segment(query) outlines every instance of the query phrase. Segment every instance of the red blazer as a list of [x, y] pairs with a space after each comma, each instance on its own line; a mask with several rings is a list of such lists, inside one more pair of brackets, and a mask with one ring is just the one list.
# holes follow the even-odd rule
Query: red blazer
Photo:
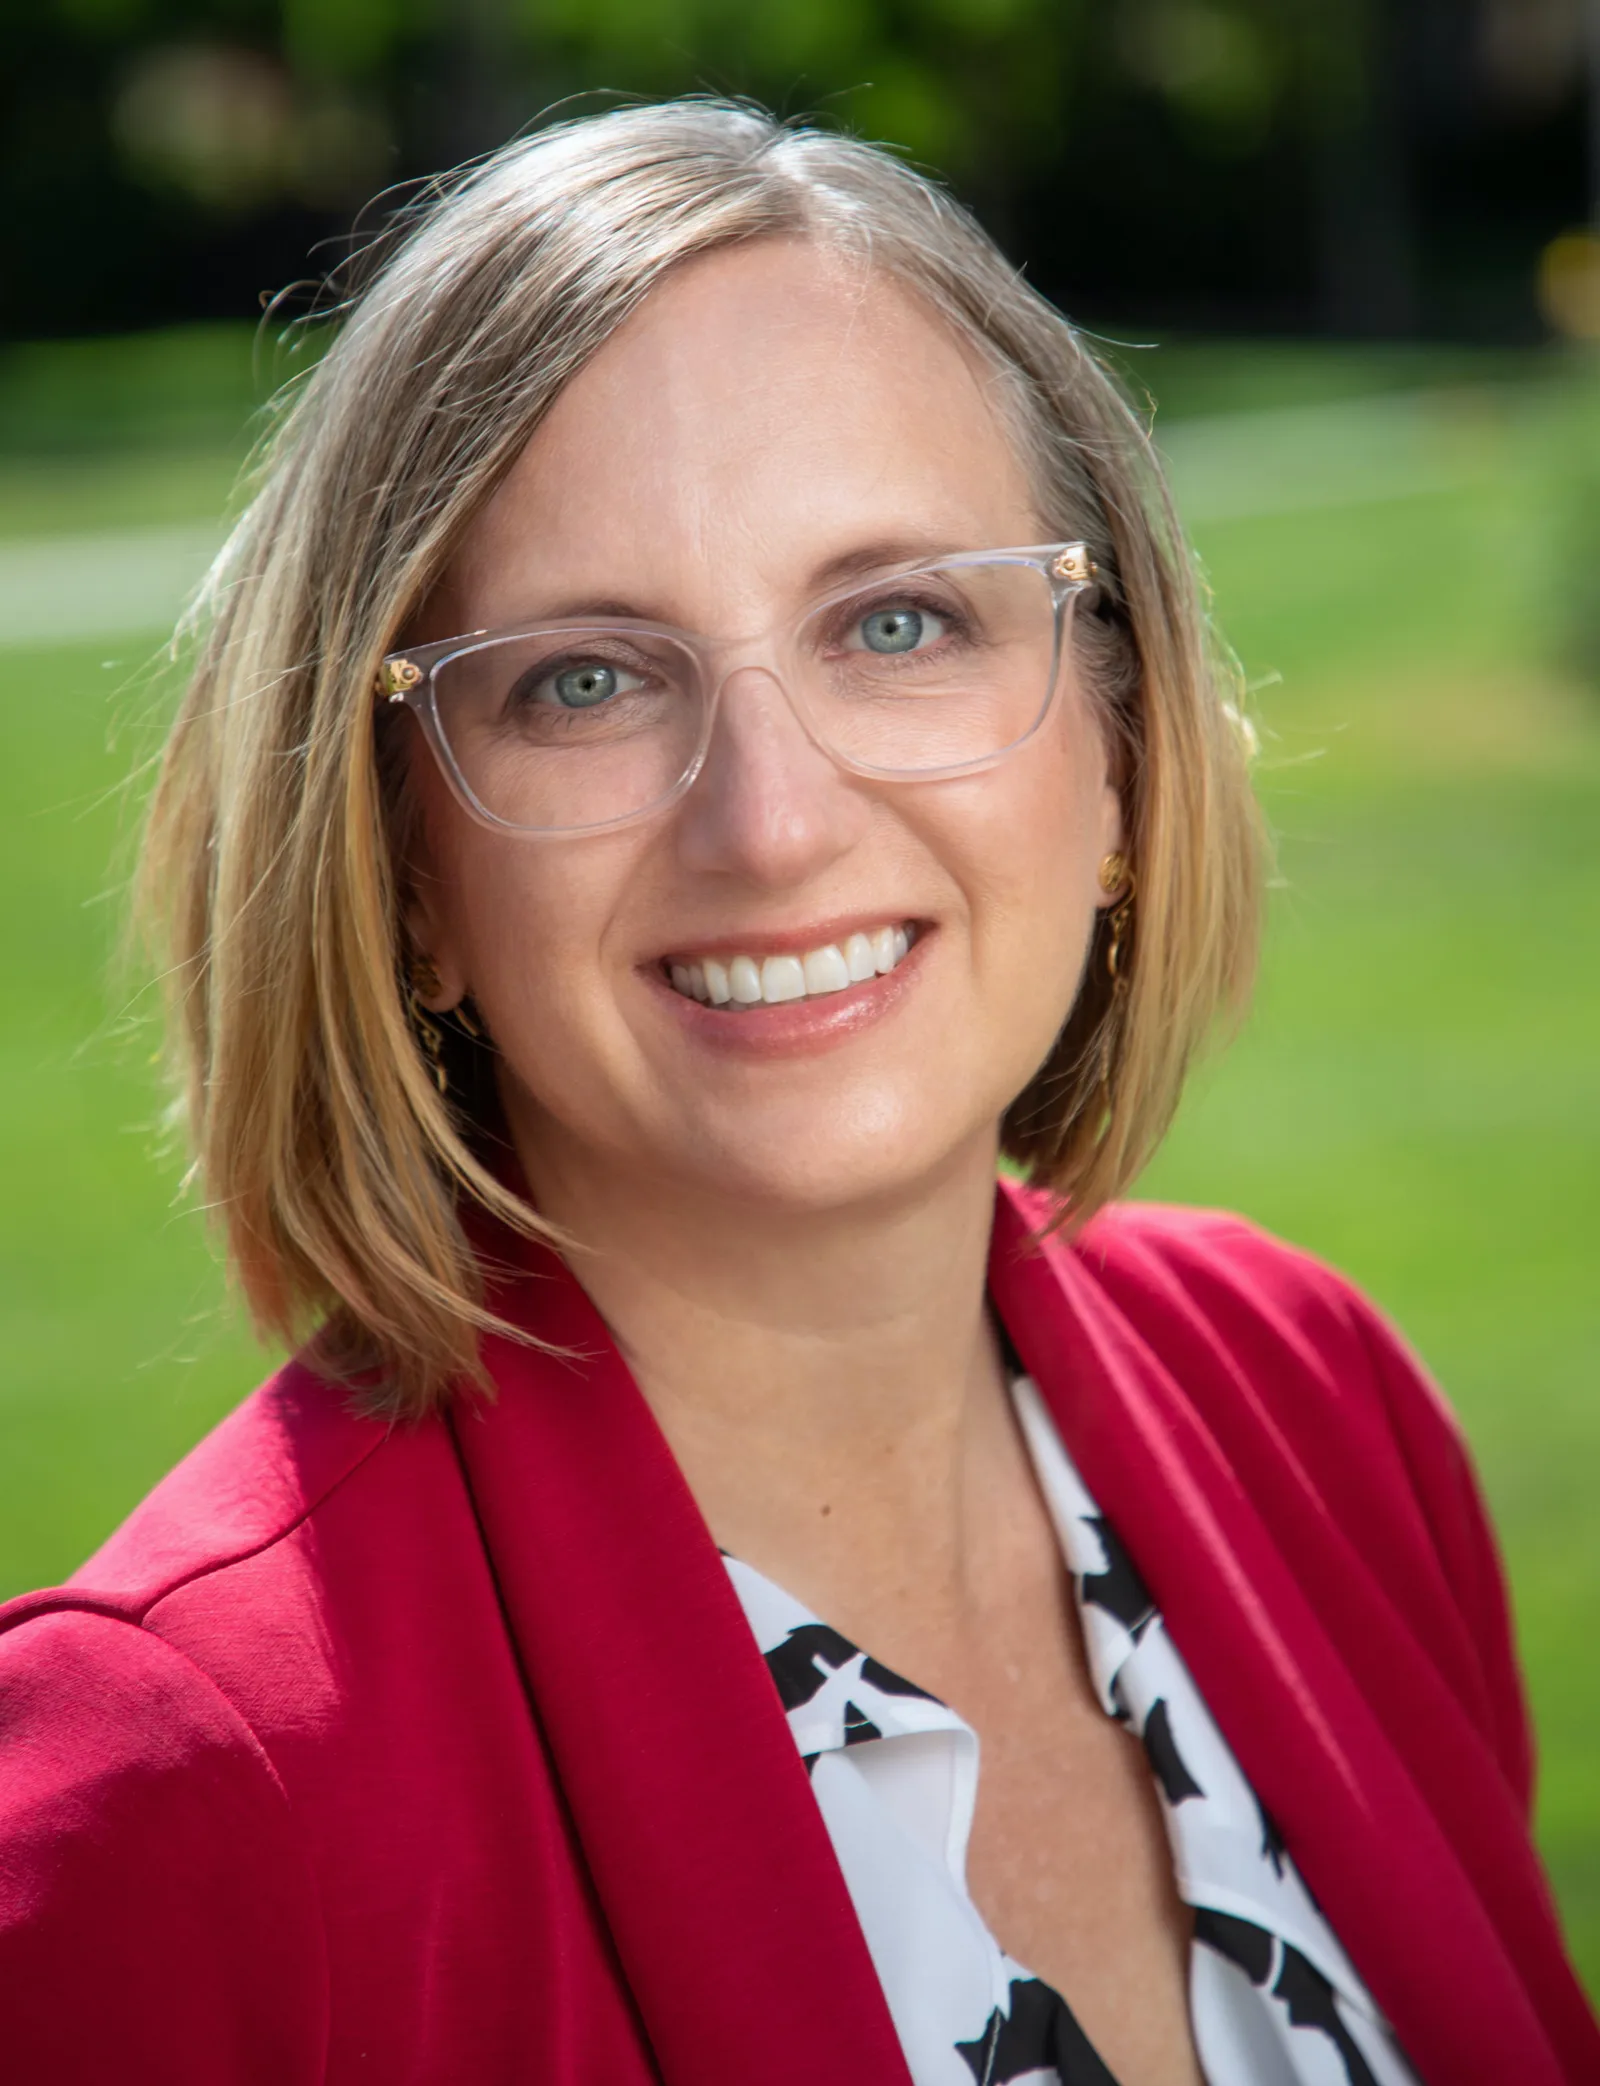
[[[0, 1608], [0, 2074], [52, 2086], [301, 2086], [304, 2081], [553, 2086], [803, 2086], [908, 2076], [806, 1776], [712, 1540], [651, 1416], [579, 1285], [552, 1257], [511, 1247], [528, 1268], [496, 1301], [523, 1324], [583, 1357], [568, 1364], [490, 1342], [497, 1396], [405, 1428], [361, 1418], [298, 1363], [261, 1388], [168, 1478], [69, 1586]], [[1126, 1205], [1101, 1217], [1075, 1245], [1026, 1250], [1039, 1205], [1004, 1187], [997, 1206], [990, 1295], [1089, 1485], [1131, 1552], [1216, 1718], [1424, 2081], [1557, 2086], [1600, 2080], [1600, 2034], [1572, 1973], [1528, 1832], [1531, 1751], [1499, 1570], [1465, 1452], [1444, 1407], [1389, 1327], [1332, 1273], [1231, 1218]]]

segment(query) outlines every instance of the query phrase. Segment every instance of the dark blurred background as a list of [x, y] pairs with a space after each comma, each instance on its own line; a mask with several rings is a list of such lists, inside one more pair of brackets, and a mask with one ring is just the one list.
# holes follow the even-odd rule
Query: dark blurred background
[[266, 399], [327, 339], [321, 282], [411, 186], [556, 111], [590, 113], [623, 95], [739, 93], [885, 142], [948, 176], [1038, 285], [1099, 338], [1148, 411], [1262, 734], [1260, 785], [1281, 854], [1260, 997], [1244, 1037], [1196, 1082], [1142, 1192], [1236, 1208], [1346, 1268], [1401, 1320], [1461, 1412], [1502, 1532], [1542, 1751], [1538, 1829], [1582, 1972], [1600, 1994], [1600, 598], [1600, 0], [435, 0], [0, 0], [0, 978], [0, 1596], [66, 1575], [267, 1364], [236, 1313], [162, 1118], [149, 994], [114, 963], [143, 782], [176, 686], [164, 641], [217, 545]]
[[752, 95], [789, 114], [821, 112], [945, 171], [1041, 283], [1087, 319], [1167, 328], [1528, 343], [1553, 324], [1600, 326], [1561, 274], [1551, 241], [1586, 224], [1595, 198], [1595, 6], [1586, 0], [874, 0], [135, 0], [14, 0], [6, 21], [0, 138], [0, 327], [10, 339], [99, 332], [241, 313], [335, 248], [372, 192], [482, 151], [568, 96], [593, 109], [598, 88], [653, 95], [699, 89]]

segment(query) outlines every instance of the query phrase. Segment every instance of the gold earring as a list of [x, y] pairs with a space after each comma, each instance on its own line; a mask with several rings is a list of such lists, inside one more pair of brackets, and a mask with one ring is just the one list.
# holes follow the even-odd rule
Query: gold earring
[[1119, 997], [1126, 993], [1127, 979], [1124, 967], [1128, 931], [1131, 926], [1135, 891], [1133, 879], [1129, 876], [1125, 894], [1109, 913], [1109, 936], [1106, 953], [1106, 971], [1113, 983], [1114, 993]]
[[[1123, 885], [1125, 893], [1108, 912], [1105, 969], [1111, 988], [1100, 1026], [1098, 1076], [1100, 1106], [1103, 1116], [1109, 1120], [1113, 1105], [1113, 1070], [1124, 1027], [1129, 986], [1128, 959], [1136, 884], [1123, 856], [1112, 855], [1101, 865], [1101, 885], [1111, 891]], [[1108, 881], [1108, 872], [1115, 865], [1116, 879]]]
[[407, 993], [408, 1011], [414, 1032], [438, 1091], [443, 1096], [448, 1090], [448, 1076], [443, 1060], [443, 1033], [424, 1003], [425, 998], [437, 996], [443, 987], [433, 960], [424, 954], [417, 957], [412, 963]]
[[1098, 880], [1101, 891], [1108, 896], [1114, 894], [1123, 886], [1128, 876], [1128, 865], [1126, 856], [1120, 852], [1110, 852], [1103, 858], [1098, 870]]

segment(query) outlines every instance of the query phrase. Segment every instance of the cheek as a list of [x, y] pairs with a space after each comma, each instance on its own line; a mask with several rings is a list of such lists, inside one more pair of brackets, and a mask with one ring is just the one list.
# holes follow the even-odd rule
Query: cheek
[[445, 908], [471, 992], [505, 1038], [528, 1027], [535, 1007], [557, 1008], [581, 990], [595, 971], [608, 917], [607, 894], [581, 876], [573, 876], [540, 845], [485, 833], [458, 850], [451, 864]]
[[440, 847], [440, 915], [469, 991], [509, 1072], [523, 1089], [557, 1111], [593, 1108], [595, 1094], [622, 1080], [627, 1048], [618, 1013], [626, 910], [640, 882], [639, 850], [623, 836], [572, 843], [519, 840], [457, 819]]

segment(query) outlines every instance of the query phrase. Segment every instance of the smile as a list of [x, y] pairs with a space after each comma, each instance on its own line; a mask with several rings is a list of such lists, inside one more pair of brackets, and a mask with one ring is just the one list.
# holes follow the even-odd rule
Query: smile
[[741, 953], [730, 957], [690, 956], [670, 959], [663, 967], [672, 987], [680, 996], [732, 1011], [832, 995], [893, 971], [905, 958], [917, 937], [915, 922], [890, 923], [801, 953]]

